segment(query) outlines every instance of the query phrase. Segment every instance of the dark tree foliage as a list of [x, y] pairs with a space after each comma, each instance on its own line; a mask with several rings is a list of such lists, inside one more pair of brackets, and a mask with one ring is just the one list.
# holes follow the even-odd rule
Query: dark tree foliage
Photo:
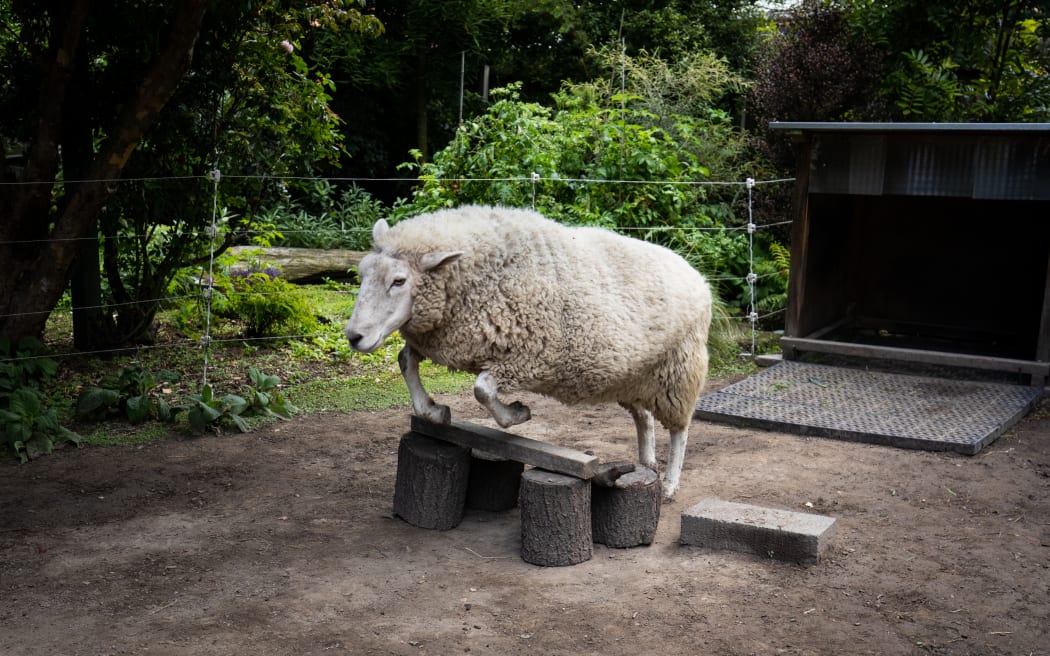
[[[75, 332], [78, 347], [103, 347], [151, 339], [151, 322], [166, 285], [176, 270], [212, 250], [202, 229], [210, 220], [214, 196], [203, 175], [212, 168], [239, 173], [301, 173], [337, 149], [336, 120], [325, 105], [331, 85], [322, 73], [311, 71], [292, 43], [305, 30], [324, 30], [338, 23], [357, 29], [380, 28], [373, 18], [361, 14], [351, 0], [330, 0], [314, 5], [283, 0], [262, 1], [56, 0], [36, 3], [0, 0], [0, 145], [5, 156], [0, 165], [4, 181], [17, 183], [0, 187], [0, 263], [0, 333], [13, 339], [41, 333], [48, 315], [72, 281]], [[222, 205], [244, 220], [264, 191], [259, 183], [225, 184]], [[145, 178], [184, 178], [186, 182], [162, 184]], [[100, 252], [106, 278], [99, 279]], [[112, 311], [102, 311], [102, 304], [115, 304]]]
[[[338, 42], [329, 39], [309, 46], [309, 57], [331, 71], [337, 87], [332, 106], [346, 123], [345, 145], [348, 156], [340, 163], [343, 176], [388, 177], [414, 148], [425, 154], [435, 152], [449, 143], [460, 120], [461, 65], [463, 78], [463, 117], [482, 115], [488, 103], [482, 91], [489, 89], [520, 82], [521, 98], [546, 104], [565, 82], [587, 82], [602, 71], [591, 50], [624, 42], [631, 56], [644, 50], [670, 60], [706, 48], [726, 57], [732, 67], [745, 68], [761, 17], [755, 0], [704, 1], [680, 0], [630, 0], [569, 2], [565, 0], [465, 0], [437, 3], [420, 0], [390, 0], [375, 4], [375, 13], [387, 29], [383, 39], [348, 38]], [[367, 187], [386, 201], [406, 190], [380, 182]]]
[[853, 33], [844, 11], [826, 6], [818, 0], [807, 0], [797, 8], [782, 14], [777, 18], [775, 31], [758, 48], [754, 64], [755, 76], [751, 97], [756, 122], [761, 126], [770, 121], [796, 121], [850, 119], [861, 120], [880, 116], [883, 112], [877, 92], [883, 76], [882, 53], [862, 35]]

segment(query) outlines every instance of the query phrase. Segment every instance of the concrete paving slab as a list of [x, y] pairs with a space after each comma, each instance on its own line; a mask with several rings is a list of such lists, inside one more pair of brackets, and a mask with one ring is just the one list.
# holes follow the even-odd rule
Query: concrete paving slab
[[771, 559], [804, 563], [815, 563], [823, 556], [834, 533], [836, 520], [828, 516], [784, 510], [706, 498], [682, 513], [680, 543], [718, 550], [728, 550], [754, 554]]

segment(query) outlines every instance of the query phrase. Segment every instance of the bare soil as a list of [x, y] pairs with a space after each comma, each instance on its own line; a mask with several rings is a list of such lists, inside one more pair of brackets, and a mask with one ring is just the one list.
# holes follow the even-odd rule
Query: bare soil
[[[540, 568], [521, 561], [518, 512], [469, 512], [459, 527], [443, 532], [417, 529], [391, 516], [397, 443], [408, 424], [406, 409], [303, 417], [245, 434], [193, 438], [178, 435], [141, 447], [67, 449], [27, 465], [0, 463], [0, 652], [6, 656], [132, 654], [211, 655], [374, 654], [613, 655], [668, 654], [926, 654], [1021, 655], [1050, 653], [1050, 403], [1043, 405], [977, 457], [909, 451], [695, 422], [678, 499], [664, 507], [656, 540], [652, 546], [621, 550], [596, 545], [592, 560], [569, 568]], [[839, 526], [828, 557], [811, 566], [679, 545], [681, 511], [707, 497], [836, 516]], [[545, 399], [529, 398], [535, 419], [517, 428], [521, 434], [595, 452], [604, 460], [633, 459], [636, 449], [631, 418], [618, 407], [569, 408]], [[470, 393], [448, 397], [455, 416], [488, 424]]]

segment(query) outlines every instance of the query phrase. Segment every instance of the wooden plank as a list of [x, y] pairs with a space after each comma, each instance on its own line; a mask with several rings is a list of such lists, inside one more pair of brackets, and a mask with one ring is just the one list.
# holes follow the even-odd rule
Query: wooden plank
[[433, 438], [476, 449], [510, 460], [520, 462], [546, 470], [586, 479], [593, 478], [598, 468], [598, 458], [572, 449], [539, 441], [483, 426], [457, 420], [448, 425], [435, 423], [412, 414], [411, 421], [411, 430]]
[[1015, 372], [1044, 378], [1050, 374], [1050, 363], [956, 353], [867, 345], [843, 342], [835, 342], [783, 336], [781, 340], [782, 347], [807, 352], [817, 352], [841, 355], [883, 359], [996, 371]]

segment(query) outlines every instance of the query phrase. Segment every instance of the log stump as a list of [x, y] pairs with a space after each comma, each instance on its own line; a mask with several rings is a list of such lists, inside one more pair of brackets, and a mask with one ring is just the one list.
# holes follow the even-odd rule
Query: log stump
[[592, 557], [593, 549], [591, 527], [591, 485], [589, 481], [539, 469], [530, 469], [522, 474], [520, 494], [521, 533], [522, 537], [521, 554], [524, 561], [541, 566], [565, 566], [577, 564], [588, 560]]
[[593, 541], [613, 548], [626, 548], [651, 544], [654, 539], [659, 519], [662, 490], [657, 472], [639, 465], [634, 471], [620, 476], [610, 488], [593, 484], [591, 513]]
[[471, 460], [466, 500], [466, 507], [472, 509], [498, 512], [514, 508], [518, 502], [521, 477], [524, 470], [524, 463], [502, 458], [496, 455], [474, 449], [471, 454]]
[[470, 450], [409, 431], [401, 439], [398, 451], [398, 461], [393, 513], [410, 524], [423, 528], [445, 530], [453, 528], [459, 524], [463, 517], [470, 466]]

